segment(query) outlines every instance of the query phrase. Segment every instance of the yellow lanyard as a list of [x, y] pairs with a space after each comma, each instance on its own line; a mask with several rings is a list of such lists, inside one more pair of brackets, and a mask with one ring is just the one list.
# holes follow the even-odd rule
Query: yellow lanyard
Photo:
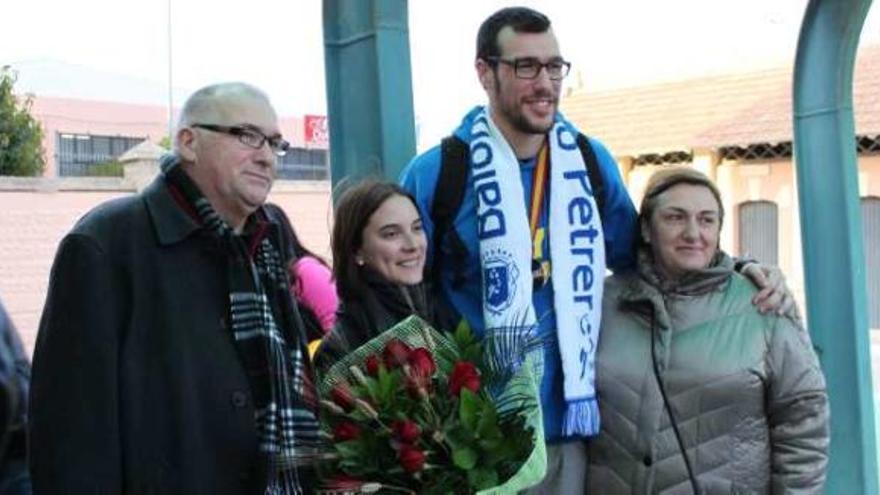
[[533, 175], [531, 198], [530, 217], [530, 227], [532, 240], [534, 247], [535, 238], [537, 231], [543, 206], [543, 201], [546, 188], [545, 187], [547, 176], [547, 172], [550, 166], [549, 162], [547, 141], [545, 141], [538, 154]]
[[546, 139], [538, 154], [533, 175], [530, 211], [529, 218], [532, 241], [532, 264], [533, 290], [538, 290], [549, 282], [551, 273], [549, 260], [542, 260], [543, 256], [538, 256], [542, 251], [540, 244], [543, 240], [538, 238], [538, 228], [543, 207], [548, 171], [550, 167], [547, 142]]

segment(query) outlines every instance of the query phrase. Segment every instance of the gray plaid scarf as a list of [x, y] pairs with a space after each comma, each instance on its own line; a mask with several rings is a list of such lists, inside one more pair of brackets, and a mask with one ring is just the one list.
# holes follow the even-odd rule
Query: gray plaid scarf
[[240, 359], [251, 385], [260, 452], [264, 455], [267, 468], [267, 494], [302, 494], [310, 485], [310, 470], [298, 466], [314, 452], [318, 443], [318, 425], [315, 412], [316, 393], [306, 350], [302, 324], [288, 289], [288, 278], [281, 255], [281, 237], [276, 224], [257, 221], [257, 214], [249, 217], [247, 227], [255, 232], [250, 241], [255, 249], [249, 249], [245, 237], [237, 235], [219, 215], [179, 164], [178, 156], [166, 155], [160, 164], [166, 181], [180, 192], [202, 221], [203, 226], [219, 239], [226, 254], [232, 336]]

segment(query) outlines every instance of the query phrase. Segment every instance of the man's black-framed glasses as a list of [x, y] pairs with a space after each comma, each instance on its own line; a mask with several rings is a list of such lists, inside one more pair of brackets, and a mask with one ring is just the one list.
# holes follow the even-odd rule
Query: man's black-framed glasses
[[231, 135], [237, 137], [242, 144], [255, 149], [260, 149], [267, 141], [272, 151], [279, 157], [284, 156], [288, 151], [290, 144], [280, 136], [267, 136], [261, 131], [255, 127], [243, 125], [233, 126], [229, 126], [197, 123], [192, 125], [192, 127]]
[[538, 59], [531, 57], [517, 58], [510, 60], [495, 56], [496, 57], [487, 57], [487, 61], [494, 64], [502, 63], [513, 68], [515, 76], [520, 79], [534, 79], [538, 77], [542, 69], [546, 68], [548, 76], [551, 80], [557, 81], [566, 77], [570, 71], [571, 63], [562, 59], [555, 59], [545, 63], [540, 62]]

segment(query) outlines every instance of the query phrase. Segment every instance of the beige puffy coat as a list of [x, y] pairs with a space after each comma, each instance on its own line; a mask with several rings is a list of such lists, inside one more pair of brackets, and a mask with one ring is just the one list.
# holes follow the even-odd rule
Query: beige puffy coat
[[712, 267], [686, 277], [676, 285], [664, 285], [652, 270], [648, 254], [641, 254], [639, 272], [607, 279], [597, 363], [597, 384], [602, 423], [599, 436], [590, 443], [589, 494], [689, 494], [693, 490], [658, 385], [651, 360], [653, 332], [657, 366], [702, 494], [761, 493], [821, 493], [824, 482], [828, 447], [828, 407], [824, 379], [806, 331], [788, 318], [759, 314], [750, 301], [756, 290], [750, 282], [732, 271], [732, 260], [721, 252]]

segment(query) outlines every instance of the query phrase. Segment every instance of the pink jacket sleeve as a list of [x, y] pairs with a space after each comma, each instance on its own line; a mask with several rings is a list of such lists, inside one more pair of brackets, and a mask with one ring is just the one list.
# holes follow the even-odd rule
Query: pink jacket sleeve
[[318, 319], [324, 332], [328, 332], [333, 328], [338, 301], [335, 285], [330, 270], [316, 259], [310, 256], [304, 256], [291, 264], [290, 269], [294, 282], [291, 288], [292, 295], [302, 304], [310, 309]]

